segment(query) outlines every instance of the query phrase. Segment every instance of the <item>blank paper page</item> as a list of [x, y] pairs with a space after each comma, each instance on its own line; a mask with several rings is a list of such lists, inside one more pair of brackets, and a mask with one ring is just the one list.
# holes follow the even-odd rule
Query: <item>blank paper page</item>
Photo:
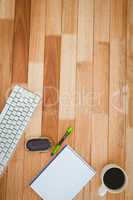
[[95, 174], [95, 171], [69, 146], [66, 146], [50, 164], [45, 168], [42, 171], [37, 178], [35, 178], [33, 182], [31, 184], [31, 188], [40, 195], [40, 197], [46, 200], [72, 200], [89, 181]]

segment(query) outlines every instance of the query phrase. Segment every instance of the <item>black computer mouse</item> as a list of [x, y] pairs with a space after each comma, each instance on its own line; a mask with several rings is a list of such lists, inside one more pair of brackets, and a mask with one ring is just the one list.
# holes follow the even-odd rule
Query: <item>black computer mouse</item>
[[53, 145], [53, 143], [49, 138], [45, 137], [43, 139], [43, 137], [41, 138], [33, 138], [28, 140], [26, 144], [26, 148], [30, 151], [32, 151], [37, 152], [35, 151], [39, 152], [42, 152], [47, 151], [51, 149]]

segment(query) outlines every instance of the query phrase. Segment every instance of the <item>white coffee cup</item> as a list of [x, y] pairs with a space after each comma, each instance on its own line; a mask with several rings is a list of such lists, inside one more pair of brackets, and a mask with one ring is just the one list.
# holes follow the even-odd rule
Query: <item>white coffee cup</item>
[[[128, 183], [128, 177], [125, 171], [119, 166], [115, 164], [110, 164], [106, 165], [103, 169], [101, 173], [101, 178], [102, 184], [99, 189], [98, 192], [99, 196], [104, 196], [107, 192], [114, 193], [119, 193], [123, 191], [127, 185]], [[106, 177], [108, 176], [108, 181], [109, 179], [109, 172], [110, 174], [114, 172], [113, 171], [111, 171], [116, 169], [117, 168], [120, 173], [120, 170], [122, 175], [123, 173], [123, 184], [121, 181], [122, 186], [121, 184], [121, 187], [116, 188], [112, 188], [110, 184], [110, 188], [109, 185], [108, 183], [107, 185], [107, 178], [105, 179], [105, 175]], [[112, 186], [113, 184], [113, 178], [112, 180], [110, 179], [111, 181]], [[115, 180], [114, 185], [116, 185], [116, 181]], [[116, 178], [118, 178], [117, 175]], [[115, 176], [114, 174], [113, 176]]]

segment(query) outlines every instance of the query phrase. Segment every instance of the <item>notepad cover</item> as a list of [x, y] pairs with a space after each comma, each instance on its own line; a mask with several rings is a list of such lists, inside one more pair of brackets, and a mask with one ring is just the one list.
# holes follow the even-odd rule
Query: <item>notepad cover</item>
[[95, 174], [95, 170], [90, 167], [71, 147], [67, 145], [64, 148], [57, 156], [57, 157], [50, 162], [38, 175], [31, 183], [30, 185], [31, 187], [42, 199], [47, 200], [72, 200], [81, 190], [92, 178]]

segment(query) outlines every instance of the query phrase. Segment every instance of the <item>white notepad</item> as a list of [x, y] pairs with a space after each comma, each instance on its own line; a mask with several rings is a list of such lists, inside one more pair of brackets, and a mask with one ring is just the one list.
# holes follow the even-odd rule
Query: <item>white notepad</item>
[[92, 178], [95, 174], [95, 170], [88, 165], [71, 147], [67, 145], [63, 149], [39, 174], [32, 182], [30, 185], [31, 187], [42, 199], [47, 200], [72, 200], [81, 190]]

